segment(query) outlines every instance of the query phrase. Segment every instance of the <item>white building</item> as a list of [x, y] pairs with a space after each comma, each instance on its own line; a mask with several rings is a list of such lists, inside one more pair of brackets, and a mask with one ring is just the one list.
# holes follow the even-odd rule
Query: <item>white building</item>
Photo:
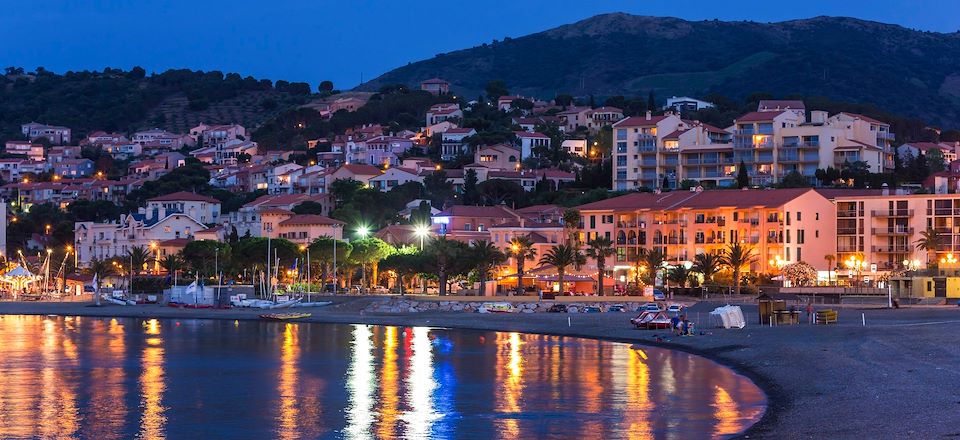
[[712, 108], [715, 106], [713, 103], [685, 96], [680, 97], [676, 96], [667, 99], [666, 104], [663, 108], [665, 110], [671, 110], [680, 113], [684, 111], [695, 111], [707, 108]]
[[74, 247], [77, 252], [78, 265], [87, 266], [94, 257], [101, 260], [126, 255], [133, 247], [142, 247], [146, 249], [165, 241], [182, 238], [191, 239], [196, 232], [207, 228], [201, 223], [184, 213], [171, 213], [161, 217], [152, 217], [142, 213], [121, 215], [118, 222], [99, 223], [89, 222], [75, 222], [75, 238]]

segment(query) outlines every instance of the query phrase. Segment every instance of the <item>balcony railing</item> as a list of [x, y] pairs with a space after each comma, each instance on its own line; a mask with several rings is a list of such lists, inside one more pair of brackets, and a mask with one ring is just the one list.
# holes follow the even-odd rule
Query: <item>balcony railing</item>
[[855, 209], [853, 210], [838, 210], [837, 213], [837, 217], [841, 218], [845, 218], [861, 216], [863, 215], [863, 212]]
[[934, 215], [943, 216], [953, 216], [960, 215], [960, 208], [951, 209], [949, 208], [934, 208]]
[[875, 235], [912, 235], [914, 232], [914, 228], [910, 227], [895, 227], [891, 228], [872, 228], [872, 233]]
[[904, 245], [883, 245], [881, 246], [872, 246], [872, 251], [878, 253], [905, 253], [913, 251], [910, 246]]
[[838, 228], [837, 230], [837, 234], [840, 235], [852, 235], [863, 234], [863, 229], [857, 228]]
[[877, 217], [912, 217], [915, 211], [911, 209], [900, 209], [898, 210], [874, 210], [871, 212], [872, 216]]
[[837, 251], [842, 253], [843, 252], [861, 252], [862, 250], [863, 249], [856, 245], [838, 245], [837, 247]]

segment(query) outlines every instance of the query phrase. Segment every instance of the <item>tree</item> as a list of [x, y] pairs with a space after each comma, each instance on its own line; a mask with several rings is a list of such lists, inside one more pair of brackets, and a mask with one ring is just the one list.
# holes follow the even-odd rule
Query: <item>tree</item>
[[452, 199], [454, 192], [452, 182], [448, 180], [445, 170], [437, 170], [425, 177], [423, 182], [426, 194], [434, 207], [441, 209], [447, 200]]
[[522, 203], [526, 193], [520, 185], [512, 181], [501, 179], [489, 179], [477, 185], [478, 194], [485, 205], [499, 205], [501, 204], [514, 205], [518, 203]]
[[524, 266], [526, 261], [533, 261], [536, 255], [536, 251], [533, 247], [533, 243], [529, 236], [516, 236], [510, 242], [510, 248], [508, 252], [509, 256], [515, 259], [517, 270], [516, 274], [517, 278], [517, 290], [519, 294], [523, 294], [523, 284]]
[[404, 293], [404, 285], [403, 280], [405, 276], [410, 276], [422, 272], [427, 263], [425, 254], [421, 252], [405, 252], [399, 251], [391, 255], [386, 258], [380, 263], [381, 267], [392, 270], [397, 273], [399, 292], [402, 296]]
[[564, 211], [562, 218], [565, 230], [567, 228], [567, 244], [574, 244], [577, 240], [577, 230], [579, 227], [581, 219], [581, 214], [578, 210], [570, 208]]
[[702, 275], [705, 284], [712, 283], [714, 275], [719, 271], [722, 264], [722, 255], [714, 252], [697, 254], [694, 259], [693, 271]]
[[805, 188], [810, 187], [808, 180], [802, 174], [795, 170], [791, 171], [782, 178], [779, 187], [782, 188]]
[[467, 205], [472, 205], [477, 204], [478, 200], [477, 186], [478, 182], [478, 177], [475, 169], [469, 168], [464, 173], [463, 198], [463, 203]]
[[738, 188], [742, 188], [749, 187], [750, 183], [750, 180], [745, 163], [742, 159], [738, 168], [737, 178], [736, 179]]
[[828, 284], [830, 284], [831, 280], [831, 273], [834, 267], [834, 262], [836, 259], [836, 255], [832, 254], [826, 254], [824, 257], [828, 265]]
[[484, 240], [480, 240], [473, 243], [470, 247], [470, 258], [472, 258], [474, 266], [479, 282], [479, 295], [484, 295], [486, 291], [485, 288], [487, 279], [494, 268], [502, 264], [506, 261], [507, 257], [497, 246], [490, 242]]
[[455, 261], [461, 254], [459, 251], [463, 243], [458, 241], [448, 239], [446, 236], [441, 236], [431, 242], [427, 249], [427, 254], [432, 256], [432, 258], [435, 263], [439, 280], [438, 292], [441, 297], [447, 295], [446, 285], [448, 277], [452, 272], [451, 267], [455, 265]]
[[559, 106], [564, 107], [570, 106], [573, 102], [573, 97], [568, 94], [557, 94], [554, 99], [554, 103]]
[[611, 240], [605, 237], [598, 237], [588, 242], [588, 247], [585, 254], [596, 261], [598, 273], [597, 278], [597, 289], [596, 291], [599, 296], [604, 296], [604, 286], [603, 282], [605, 277], [606, 259], [614, 255], [615, 251]]
[[564, 277], [568, 267], [573, 266], [575, 270], [579, 270], [585, 262], [585, 257], [576, 246], [564, 244], [554, 245], [550, 250], [539, 259], [539, 264], [544, 265], [552, 265], [556, 267], [559, 288], [561, 295], [564, 291]]
[[926, 230], [921, 232], [921, 238], [915, 241], [915, 245], [916, 249], [925, 251], [927, 255], [927, 266], [936, 265], [936, 252], [940, 242], [941, 242], [941, 237], [939, 231], [933, 228], [927, 228]]
[[[358, 240], [352, 242], [353, 247], [350, 254], [350, 259], [357, 263], [361, 268], [363, 279], [363, 285], [368, 288], [373, 284], [377, 283], [379, 264], [380, 261], [396, 251], [396, 249], [391, 245], [378, 238], [373, 237], [369, 237]], [[371, 278], [367, 279], [366, 275], [368, 265], [371, 269]]]
[[292, 210], [295, 214], [307, 214], [324, 215], [324, 206], [318, 202], [310, 201], [305, 201], [293, 207]]
[[87, 272], [96, 278], [96, 283], [94, 286], [94, 303], [96, 306], [100, 306], [100, 299], [99, 286], [103, 281], [103, 279], [115, 273], [113, 266], [109, 260], [102, 260], [94, 257], [90, 262]]
[[126, 258], [129, 262], [131, 266], [131, 270], [133, 274], [141, 273], [144, 269], [144, 267], [152, 258], [151, 252], [142, 246], [134, 246], [128, 250]]
[[666, 255], [658, 249], [654, 249], [656, 250], [645, 252], [643, 256], [644, 263], [648, 269], [646, 273], [650, 284], [655, 284], [658, 271], [662, 269], [666, 260]]
[[496, 102], [500, 96], [504, 96], [509, 94], [506, 84], [503, 80], [491, 80], [486, 84], [485, 90], [487, 97], [490, 101], [496, 103]]
[[753, 253], [753, 249], [749, 246], [745, 246], [738, 242], [728, 245], [726, 252], [722, 257], [722, 263], [731, 270], [733, 275], [734, 289], [737, 294], [740, 295], [741, 271], [744, 266], [748, 266], [755, 261], [755, 257]]
[[[841, 171], [841, 177], [848, 180], [852, 180], [855, 188], [865, 188], [867, 179], [870, 175], [870, 169], [868, 164], [863, 161], [855, 161], [853, 162], [845, 161]], [[925, 174], [923, 178], [927, 178]]]
[[656, 106], [656, 102], [653, 90], [650, 90], [648, 94], [647, 103], [647, 110], [652, 112], [657, 110]]
[[321, 279], [326, 281], [329, 273], [331, 273], [333, 261], [342, 262], [346, 262], [352, 252], [353, 246], [351, 243], [324, 236], [325, 237], [319, 237], [312, 242], [309, 246], [311, 254], [311, 258], [315, 263], [320, 265], [321, 271]]
[[332, 81], [328, 80], [324, 80], [322, 81], [321, 81], [318, 87], [318, 91], [322, 93], [329, 93], [333, 91], [334, 89], [334, 85]]
[[184, 264], [182, 257], [178, 254], [170, 254], [165, 256], [160, 260], [159, 264], [165, 271], [168, 275], [168, 278], [172, 279], [179, 270], [183, 268]]
[[781, 273], [784, 279], [788, 280], [795, 286], [807, 286], [815, 284], [817, 279], [817, 270], [811, 265], [803, 261], [800, 261], [786, 265], [782, 268]]
[[[182, 251], [182, 257], [188, 268], [194, 269], [196, 274], [197, 278], [214, 276], [212, 277], [216, 277], [216, 271], [215, 264], [217, 264], [222, 268], [231, 260], [231, 249], [230, 244], [212, 240], [196, 240], [188, 243]], [[266, 255], [265, 251], [257, 255], [261, 260], [265, 259]]]
[[685, 288], [687, 283], [692, 275], [691, 270], [687, 269], [687, 267], [682, 264], [679, 264], [670, 269], [666, 277], [671, 281], [677, 284], [680, 288]]

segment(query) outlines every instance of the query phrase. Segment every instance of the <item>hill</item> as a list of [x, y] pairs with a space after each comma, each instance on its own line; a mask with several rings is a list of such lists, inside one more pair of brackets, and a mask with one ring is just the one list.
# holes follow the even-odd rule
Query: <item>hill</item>
[[0, 78], [0, 141], [20, 138], [20, 124], [32, 121], [70, 127], [74, 130], [74, 138], [78, 139], [94, 130], [129, 132], [156, 127], [182, 133], [198, 123], [239, 123], [253, 129], [286, 110], [302, 105], [310, 99], [310, 87], [305, 83], [263, 80], [231, 73], [173, 70], [148, 76], [140, 67], [126, 71], [108, 68], [101, 72], [87, 71], [58, 74], [38, 68], [36, 72], [26, 72], [21, 68], [9, 67]]
[[960, 35], [917, 31], [893, 25], [841, 17], [820, 17], [774, 23], [703, 21], [615, 14], [601, 15], [546, 31], [443, 54], [392, 70], [358, 87], [358, 90], [374, 91], [384, 85], [400, 83], [412, 86], [429, 77], [446, 78], [458, 93], [476, 97], [490, 79], [504, 79], [511, 93], [547, 98], [563, 92], [579, 96], [645, 95], [652, 90], [661, 101], [667, 96], [717, 93], [739, 100], [759, 91], [780, 96], [823, 96], [838, 101], [870, 103], [894, 113], [918, 117], [936, 125], [960, 126]]

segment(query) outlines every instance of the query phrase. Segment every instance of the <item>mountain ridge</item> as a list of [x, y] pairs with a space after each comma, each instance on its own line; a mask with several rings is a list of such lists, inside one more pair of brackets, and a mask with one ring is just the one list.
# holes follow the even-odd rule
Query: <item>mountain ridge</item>
[[846, 17], [822, 16], [769, 23], [713, 20], [691, 21], [673, 17], [656, 17], [611, 12], [528, 35], [454, 51], [399, 67], [357, 87], [371, 92], [386, 84], [402, 83], [414, 86], [421, 80], [437, 76], [446, 79], [459, 94], [480, 94], [487, 80], [503, 79], [511, 92], [547, 99], [560, 92], [583, 96], [644, 95], [652, 90], [660, 97], [685, 94], [699, 97], [713, 92], [739, 99], [759, 91], [782, 96], [824, 96], [839, 100], [871, 103], [893, 112], [922, 118], [933, 124], [960, 126], [960, 34], [912, 30], [899, 25]]

